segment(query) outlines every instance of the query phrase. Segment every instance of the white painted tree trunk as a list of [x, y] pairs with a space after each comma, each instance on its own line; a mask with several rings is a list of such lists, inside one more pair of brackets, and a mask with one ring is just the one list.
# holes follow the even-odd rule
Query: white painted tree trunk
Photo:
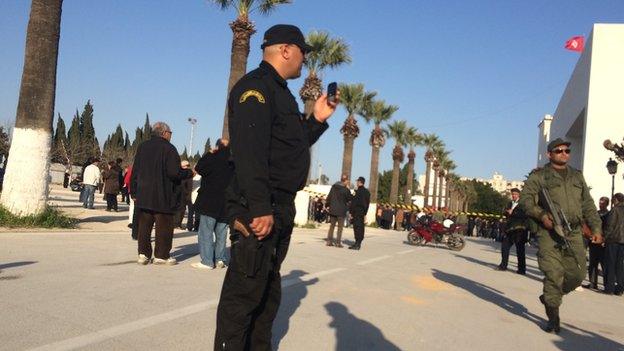
[[0, 203], [13, 214], [23, 216], [41, 213], [45, 209], [48, 193], [50, 161], [51, 133], [42, 129], [14, 128], [13, 136], [3, 184], [3, 188]]

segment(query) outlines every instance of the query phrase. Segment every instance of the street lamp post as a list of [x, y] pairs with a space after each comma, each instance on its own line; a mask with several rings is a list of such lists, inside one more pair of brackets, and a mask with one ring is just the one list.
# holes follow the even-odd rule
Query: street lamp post
[[187, 119], [189, 120], [188, 121], [191, 125], [191, 130], [189, 147], [189, 151], [188, 153], [189, 157], [193, 157], [192, 149], [193, 147], [193, 141], [195, 124], [197, 123], [197, 119], [191, 117]]
[[612, 177], [612, 181], [611, 198], [612, 200], [614, 193], [614, 179], [615, 175], [617, 172], [617, 168], [618, 164], [617, 161], [616, 161], [611, 158], [610, 158], [606, 165], [608, 172]]

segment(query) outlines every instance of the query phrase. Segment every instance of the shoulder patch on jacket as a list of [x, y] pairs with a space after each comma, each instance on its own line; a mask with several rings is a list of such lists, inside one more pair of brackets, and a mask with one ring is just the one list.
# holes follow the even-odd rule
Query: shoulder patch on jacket
[[250, 97], [254, 97], [256, 98], [258, 102], [263, 104], [265, 103], [265, 99], [264, 97], [259, 91], [255, 90], [247, 90], [241, 95], [239, 99], [239, 103], [243, 103]]

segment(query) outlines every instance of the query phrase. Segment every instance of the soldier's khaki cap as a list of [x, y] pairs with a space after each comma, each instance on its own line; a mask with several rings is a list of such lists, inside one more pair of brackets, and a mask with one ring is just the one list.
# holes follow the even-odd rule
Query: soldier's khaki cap
[[547, 147], [547, 151], [550, 152], [558, 146], [563, 145], [565, 145], [569, 147], [571, 144], [572, 143], [561, 138], [557, 138], [550, 142]]

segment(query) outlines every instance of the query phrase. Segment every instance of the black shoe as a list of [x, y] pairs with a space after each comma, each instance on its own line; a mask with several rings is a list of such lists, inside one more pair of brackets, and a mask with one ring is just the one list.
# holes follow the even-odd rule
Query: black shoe
[[507, 267], [504, 267], [500, 265], [496, 267], [495, 270], [502, 271], [506, 271], [507, 269]]
[[130, 223], [126, 226], [131, 229], [133, 225], [134, 224]]
[[348, 247], [348, 249], [355, 250], [360, 250], [360, 245], [356, 243], [357, 244], [354, 244]]
[[516, 273], [522, 275], [526, 275], [526, 271], [516, 271]]

